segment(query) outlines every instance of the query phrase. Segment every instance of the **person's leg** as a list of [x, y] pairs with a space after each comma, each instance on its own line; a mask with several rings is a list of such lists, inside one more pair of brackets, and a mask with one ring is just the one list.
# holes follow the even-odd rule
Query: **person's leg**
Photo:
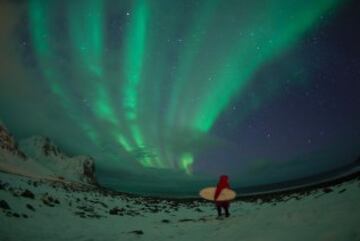
[[221, 206], [220, 205], [216, 205], [217, 210], [219, 218], [222, 214], [221, 211]]
[[228, 217], [230, 216], [229, 209], [229, 203], [224, 203], [223, 207], [224, 207], [225, 212], [225, 216]]

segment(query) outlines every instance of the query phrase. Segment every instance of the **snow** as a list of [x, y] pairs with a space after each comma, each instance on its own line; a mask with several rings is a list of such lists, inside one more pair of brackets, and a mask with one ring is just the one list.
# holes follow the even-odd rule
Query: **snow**
[[[56, 241], [65, 240], [87, 241], [96, 240], [152, 240], [156, 241], [167, 240], [205, 240], [290, 241], [305, 240], [328, 241], [353, 241], [360, 240], [360, 179], [356, 178], [335, 186], [313, 190], [306, 195], [294, 193], [281, 200], [264, 202], [260, 199], [252, 202], [235, 201], [230, 205], [231, 217], [217, 220], [214, 205], [210, 202], [198, 200], [177, 200], [154, 199], [111, 192], [91, 186], [86, 186], [78, 184], [67, 184], [41, 179], [17, 176], [6, 173], [0, 173], [0, 201], [5, 201], [12, 208], [8, 210], [0, 207], [0, 240], [8, 241], [23, 240], [52, 240]], [[27, 189], [34, 194], [34, 199], [20, 195]], [[116, 213], [115, 206], [119, 210], [117, 215], [111, 215], [110, 210]], [[31, 205], [36, 211], [29, 210], [27, 204]], [[21, 217], [14, 217], [15, 212]]]

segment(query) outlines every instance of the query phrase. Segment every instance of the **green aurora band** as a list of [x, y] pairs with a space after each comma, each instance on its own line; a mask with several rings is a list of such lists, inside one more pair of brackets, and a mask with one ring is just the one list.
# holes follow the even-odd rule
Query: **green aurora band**
[[[340, 0], [296, 1], [274, 1], [234, 4], [234, 8], [229, 8], [231, 4], [216, 0], [203, 0], [189, 10], [183, 2], [138, 0], [110, 5], [107, 1], [95, 0], [61, 1], [62, 11], [58, 11], [60, 3], [51, 1], [31, 0], [28, 5], [29, 15], [29, 26], [34, 52], [42, 75], [50, 90], [57, 98], [65, 113], [70, 116], [92, 143], [99, 147], [104, 140], [109, 141], [118, 147], [120, 153], [127, 153], [131, 160], [145, 167], [181, 169], [190, 176], [197, 151], [194, 143], [209, 133], [223, 111], [231, 105], [234, 98], [243, 95], [255, 72], [272, 59], [291, 49], [302, 36], [316, 25], [322, 15], [339, 6]], [[107, 28], [109, 14], [116, 11], [123, 16], [119, 27], [121, 34], [117, 37], [112, 37], [113, 33]], [[64, 20], [66, 33], [56, 33], [53, 29], [59, 19]], [[80, 94], [88, 103], [90, 111], [85, 113], [82, 109], [84, 103], [78, 97]], [[62, 63], [60, 56], [65, 56], [66, 61]]]

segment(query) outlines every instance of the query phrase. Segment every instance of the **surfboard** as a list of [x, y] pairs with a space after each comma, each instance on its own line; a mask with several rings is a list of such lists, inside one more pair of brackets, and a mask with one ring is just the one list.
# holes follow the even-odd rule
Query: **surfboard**
[[[236, 197], [236, 193], [232, 190], [226, 188], [222, 190], [217, 200], [215, 201], [229, 201], [235, 198]], [[210, 201], [214, 201], [214, 196], [216, 189], [216, 187], [209, 187], [202, 189], [199, 193], [200, 196], [205, 199]]]

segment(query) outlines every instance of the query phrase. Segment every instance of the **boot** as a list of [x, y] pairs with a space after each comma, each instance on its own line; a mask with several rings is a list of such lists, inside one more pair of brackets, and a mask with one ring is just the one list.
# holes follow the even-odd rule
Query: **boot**
[[222, 215], [221, 211], [221, 207], [217, 206], [219, 207], [217, 207], [218, 217], [221, 217]]

